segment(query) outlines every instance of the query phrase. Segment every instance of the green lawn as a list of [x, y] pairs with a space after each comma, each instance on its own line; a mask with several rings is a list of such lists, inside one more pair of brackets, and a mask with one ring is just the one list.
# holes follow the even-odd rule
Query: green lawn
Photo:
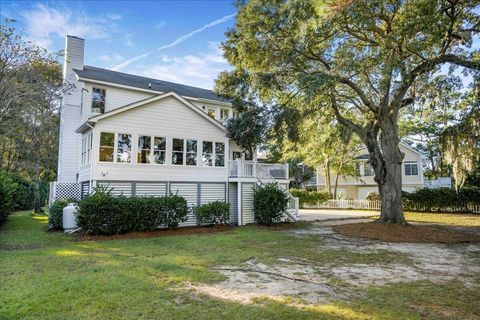
[[433, 213], [407, 212], [406, 211], [405, 216], [408, 221], [415, 222], [421, 222], [434, 223], [445, 224], [455, 226], [480, 227], [480, 215], [462, 214], [455, 214]]
[[319, 305], [297, 306], [267, 299], [248, 305], [226, 301], [177, 289], [183, 287], [186, 282], [209, 284], [224, 280], [224, 276], [209, 267], [216, 265], [237, 265], [253, 257], [266, 264], [273, 264], [279, 257], [297, 259], [319, 264], [336, 262], [341, 264], [358, 263], [375, 264], [391, 258], [408, 264], [409, 257], [389, 251], [364, 254], [348, 251], [321, 250], [322, 242], [321, 236], [295, 237], [283, 231], [252, 226], [235, 228], [230, 231], [213, 234], [189, 235], [128, 240], [88, 241], [76, 242], [72, 236], [47, 232], [47, 217], [33, 217], [27, 212], [20, 212], [10, 217], [0, 234], [1, 257], [0, 284], [0, 319], [401, 319], [448, 319], [455, 318], [474, 319], [480, 317], [479, 309], [480, 293], [475, 289], [468, 289], [455, 282], [437, 285], [425, 281], [378, 287], [368, 287], [358, 299]]

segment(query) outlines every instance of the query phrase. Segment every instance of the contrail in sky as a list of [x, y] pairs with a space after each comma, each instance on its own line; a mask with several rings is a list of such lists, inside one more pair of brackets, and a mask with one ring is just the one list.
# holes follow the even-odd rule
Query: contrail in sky
[[196, 34], [201, 32], [207, 29], [215, 26], [230, 20], [235, 16], [235, 14], [231, 14], [202, 26], [202, 27], [182, 36], [181, 36], [169, 44], [160, 47], [153, 50], [134, 57], [127, 60], [122, 63], [117, 65], [112, 68], [112, 70], [117, 71], [129, 65], [134, 62], [144, 58], [155, 52], [170, 48], [175, 46], [181, 43], [190, 38]]

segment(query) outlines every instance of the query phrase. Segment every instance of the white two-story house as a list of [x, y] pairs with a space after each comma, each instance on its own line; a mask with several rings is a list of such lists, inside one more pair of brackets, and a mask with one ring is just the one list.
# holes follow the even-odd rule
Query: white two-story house
[[[253, 222], [253, 207], [252, 202], [253, 188], [260, 183], [276, 181], [287, 189], [289, 181], [287, 164], [263, 165], [256, 162], [256, 155], [243, 152], [228, 136], [225, 121], [234, 116], [236, 112], [228, 101], [208, 90], [84, 65], [84, 39], [67, 35], [63, 75], [65, 82], [73, 86], [62, 100], [59, 148], [58, 181], [51, 186], [52, 193], [51, 200], [71, 196], [79, 198], [89, 193], [95, 186], [108, 185], [114, 194], [128, 196], [161, 196], [175, 192], [186, 198], [191, 207], [217, 200], [228, 201], [231, 205], [231, 222], [240, 225]], [[196, 225], [196, 219], [192, 213], [185, 225]], [[292, 210], [296, 202], [292, 198]]]
[[[340, 176], [338, 181], [337, 194], [337, 198], [348, 199], [361, 200], [365, 199], [370, 192], [374, 192], [378, 193], [378, 187], [374, 179], [374, 173], [369, 161], [369, 156], [365, 148], [354, 160], [355, 172], [355, 176]], [[408, 192], [413, 192], [424, 187], [423, 167], [422, 164], [423, 155], [414, 149], [400, 142], [399, 148], [405, 154], [402, 165], [402, 190]], [[316, 179], [318, 188], [326, 188], [325, 177], [320, 167], [317, 171]], [[331, 190], [333, 194], [335, 180], [335, 176], [331, 175]]]

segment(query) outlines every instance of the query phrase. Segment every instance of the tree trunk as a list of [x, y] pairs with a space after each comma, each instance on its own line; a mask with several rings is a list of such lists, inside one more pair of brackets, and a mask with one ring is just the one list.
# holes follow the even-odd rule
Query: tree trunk
[[[404, 155], [400, 150], [398, 146], [398, 137], [395, 126], [393, 126], [389, 120], [383, 128], [380, 135], [381, 153], [376, 155], [377, 165], [377, 169], [375, 173], [375, 181], [378, 183], [381, 202], [381, 209], [380, 222], [389, 223], [406, 224], [403, 212], [402, 197], [402, 163]], [[380, 150], [377, 145], [377, 152]]]
[[[406, 224], [403, 212], [402, 197], [402, 163], [404, 155], [399, 148], [398, 128], [395, 119], [386, 116], [382, 122], [372, 126], [372, 130], [366, 132], [363, 140], [370, 154], [370, 161], [375, 173], [374, 179], [378, 186], [380, 195], [381, 205], [380, 221], [386, 223]], [[382, 128], [378, 140], [378, 132], [375, 128]]]
[[40, 191], [40, 165], [38, 162], [36, 165], [35, 179], [34, 184], [34, 213], [43, 213]]
[[327, 192], [329, 196], [330, 199], [332, 195], [331, 190], [331, 186], [330, 167], [330, 163], [328, 158], [325, 162], [324, 175], [325, 173], [325, 187]]

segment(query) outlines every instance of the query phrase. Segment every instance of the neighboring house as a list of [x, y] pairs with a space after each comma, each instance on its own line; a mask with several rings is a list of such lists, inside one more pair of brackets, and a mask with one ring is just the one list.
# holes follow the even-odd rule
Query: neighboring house
[[[231, 205], [231, 221], [236, 224], [253, 223], [253, 188], [260, 183], [277, 181], [285, 188], [289, 188], [288, 166], [283, 164], [265, 165], [256, 162], [256, 154], [245, 154], [227, 135], [225, 121], [237, 114], [230, 103], [208, 90], [84, 65], [84, 40], [73, 36], [67, 36], [65, 61], [63, 74], [65, 81], [75, 86], [63, 98], [61, 109], [58, 173], [58, 181], [52, 185], [52, 199], [73, 196], [79, 198], [88, 194], [94, 186], [108, 185], [116, 195], [135, 196], [161, 196], [175, 192], [186, 198], [191, 207], [217, 200], [229, 201]], [[184, 225], [196, 225], [196, 219], [192, 214]], [[293, 198], [291, 214], [295, 214]]]
[[444, 188], [451, 188], [452, 186], [452, 178], [450, 177], [440, 177], [440, 178], [432, 180], [425, 179], [424, 182], [424, 187], [429, 189]]
[[[365, 199], [370, 192], [374, 192], [379, 193], [378, 188], [373, 178], [374, 174], [373, 170], [369, 162], [369, 155], [363, 150], [361, 154], [354, 159], [355, 172], [355, 176], [343, 176], [339, 177], [337, 192], [337, 198], [350, 199]], [[407, 145], [400, 143], [400, 149], [405, 155], [402, 165], [402, 190], [408, 192], [413, 192], [424, 187], [424, 182], [422, 161], [423, 155]], [[317, 168], [317, 188], [325, 188], [325, 178], [320, 168]], [[331, 187], [332, 193], [334, 188], [335, 176], [331, 176]]]

